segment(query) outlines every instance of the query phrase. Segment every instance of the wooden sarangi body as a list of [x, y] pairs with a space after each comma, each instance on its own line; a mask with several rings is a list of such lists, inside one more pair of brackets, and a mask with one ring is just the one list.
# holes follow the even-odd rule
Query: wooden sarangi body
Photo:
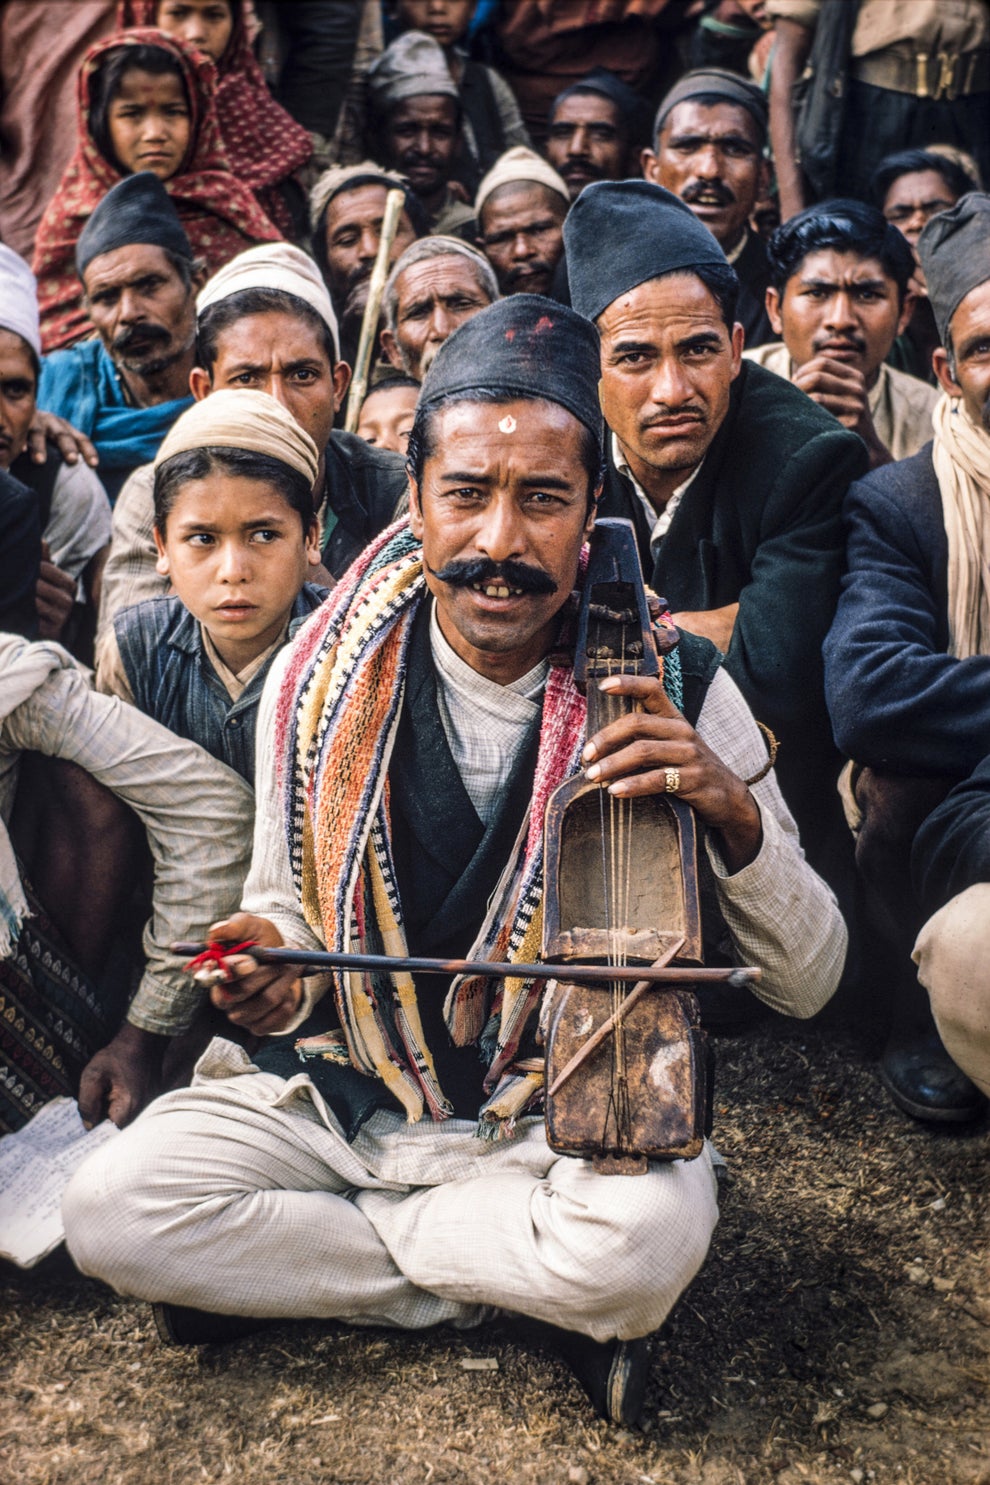
[[[547, 1011], [546, 1126], [551, 1149], [591, 1159], [599, 1172], [633, 1174], [644, 1172], [650, 1159], [694, 1158], [702, 1151], [709, 1101], [708, 1051], [691, 988], [641, 984], [630, 995], [628, 984], [578, 985], [563, 976], [552, 990]], [[694, 811], [673, 793], [631, 799], [614, 796], [581, 774], [565, 782], [551, 797], [546, 817], [543, 959], [558, 964], [701, 966], [703, 951]], [[575, 679], [588, 695], [588, 737], [637, 706], [628, 698], [600, 692], [598, 682], [608, 674], [660, 675], [657, 646], [632, 526], [626, 521], [602, 520], [594, 528], [575, 656]]]

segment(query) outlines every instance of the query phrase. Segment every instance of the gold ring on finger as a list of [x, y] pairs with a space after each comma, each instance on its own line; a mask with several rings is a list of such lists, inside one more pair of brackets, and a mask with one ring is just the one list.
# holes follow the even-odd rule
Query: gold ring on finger
[[679, 769], [672, 767], [668, 767], [664, 769], [665, 777], [665, 792], [670, 793], [677, 793], [680, 788], [680, 778]]

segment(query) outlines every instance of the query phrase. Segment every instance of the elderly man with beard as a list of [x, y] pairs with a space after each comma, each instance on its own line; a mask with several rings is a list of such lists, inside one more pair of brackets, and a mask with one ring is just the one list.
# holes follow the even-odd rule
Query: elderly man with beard
[[476, 228], [475, 212], [452, 187], [461, 139], [462, 105], [440, 45], [425, 33], [409, 30], [392, 43], [369, 69], [367, 85], [372, 129], [377, 139], [376, 155], [389, 169], [401, 172], [424, 208], [432, 232], [474, 239]]
[[152, 460], [165, 433], [190, 403], [189, 376], [194, 362], [196, 293], [205, 280], [205, 268], [193, 259], [191, 246], [168, 194], [155, 175], [143, 172], [123, 178], [105, 197], [89, 219], [76, 248], [76, 262], [85, 293], [86, 308], [98, 337], [52, 354], [44, 361], [38, 393], [38, 407], [61, 417], [93, 441], [99, 458], [100, 477], [112, 503], [135, 468]]
[[881, 1076], [896, 1105], [915, 1118], [938, 1123], [964, 1122], [979, 1116], [985, 1101], [943, 1049], [910, 963], [911, 948], [925, 915], [910, 878], [911, 847], [922, 823], [951, 790], [984, 762], [990, 730], [990, 196], [973, 192], [927, 223], [917, 245], [942, 343], [933, 359], [942, 394], [933, 417], [934, 441], [913, 457], [877, 470], [849, 491], [844, 514], [848, 529], [848, 572], [825, 652], [827, 694], [836, 741], [853, 764], [848, 774], [847, 807], [856, 832], [856, 859], [876, 931], [885, 951], [886, 986], [891, 996], [891, 1034], [881, 1062]]
[[563, 254], [562, 226], [570, 203], [566, 184], [552, 167], [533, 151], [521, 145], [507, 151], [482, 180], [475, 201], [481, 244], [494, 269], [503, 295], [524, 292], [549, 295]]
[[736, 315], [743, 327], [746, 346], [758, 346], [775, 338], [766, 310], [765, 295], [771, 278], [764, 244], [748, 224], [757, 203], [765, 196], [769, 181], [769, 165], [766, 159], [768, 116], [766, 97], [757, 86], [735, 74], [716, 67], [690, 71], [670, 90], [658, 108], [654, 126], [654, 147], [642, 152], [642, 175], [677, 195], [713, 233], [741, 283]]
[[[255, 847], [241, 913], [213, 927], [220, 943], [385, 948], [395, 955], [507, 957], [520, 964], [541, 939], [545, 791], [582, 773], [616, 800], [679, 791], [698, 817], [711, 884], [705, 929], [728, 936], [736, 961], [762, 965], [761, 993], [787, 1015], [810, 1015], [827, 1000], [839, 973], [846, 935], [832, 896], [807, 865], [771, 774], [746, 784], [761, 767], [763, 744], [747, 708], [707, 642], [685, 634], [659, 676], [606, 676], [600, 688], [641, 704], [586, 738], [587, 702], [575, 681], [566, 623], [601, 488], [598, 338], [585, 320], [540, 296], [512, 295], [451, 335], [427, 375], [410, 444], [410, 519], [375, 542], [272, 669], [262, 702]], [[540, 1323], [605, 1417], [630, 1425], [643, 1406], [648, 1341], [703, 1263], [718, 1212], [709, 1150], [619, 1179], [551, 1149], [534, 1103], [543, 1085], [535, 1033], [540, 992], [534, 982], [452, 981], [380, 965], [373, 974], [308, 977], [239, 955], [212, 997], [233, 1023], [271, 1036], [253, 1061], [224, 1038], [213, 1041], [191, 1088], [167, 1094], [73, 1178], [63, 1209], [68, 1246], [81, 1270], [155, 1304], [159, 1332], [176, 1344], [234, 1338], [269, 1320], [319, 1317], [416, 1331], [442, 1322], [466, 1330], [500, 1312]]]
[[738, 280], [713, 236], [681, 200], [649, 181], [593, 183], [573, 205], [563, 229], [572, 301], [599, 329], [608, 465], [600, 513], [633, 520], [647, 581], [670, 602], [677, 623], [714, 641], [758, 721], [770, 728], [781, 746], [778, 770], [782, 791], [799, 824], [809, 858], [838, 892], [852, 891], [852, 854], [834, 787], [842, 761], [832, 742], [823, 689], [821, 646], [834, 612], [843, 560], [841, 502], [851, 479], [865, 472], [868, 460], [861, 440], [798, 390], [763, 368], [742, 360], [743, 331], [734, 314]]
[[369, 280], [378, 252], [388, 191], [400, 189], [405, 198], [389, 257], [390, 267], [416, 239], [426, 235], [430, 227], [424, 210], [403, 176], [383, 170], [371, 160], [353, 166], [333, 168], [322, 174], [310, 193], [313, 253], [329, 291], [339, 323], [352, 290]]
[[410, 246], [394, 266], [384, 290], [381, 344], [386, 359], [396, 370], [421, 382], [441, 345], [458, 326], [501, 297], [493, 268], [483, 254], [456, 238], [434, 235]]

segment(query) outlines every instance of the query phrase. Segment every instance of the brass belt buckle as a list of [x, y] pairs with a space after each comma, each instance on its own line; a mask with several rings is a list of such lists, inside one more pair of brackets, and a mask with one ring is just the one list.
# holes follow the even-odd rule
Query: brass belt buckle
[[934, 94], [935, 101], [939, 101], [944, 98], [948, 101], [954, 101], [956, 96], [955, 78], [956, 72], [956, 58], [944, 51], [937, 54], [937, 59], [939, 66], [939, 74]]

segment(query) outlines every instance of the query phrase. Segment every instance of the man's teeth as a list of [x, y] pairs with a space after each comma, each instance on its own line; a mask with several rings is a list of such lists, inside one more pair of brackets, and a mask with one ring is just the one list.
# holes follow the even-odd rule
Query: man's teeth
[[522, 589], [511, 589], [506, 585], [492, 583], [484, 584], [478, 583], [473, 585], [474, 589], [491, 598], [506, 598], [521, 595]]

